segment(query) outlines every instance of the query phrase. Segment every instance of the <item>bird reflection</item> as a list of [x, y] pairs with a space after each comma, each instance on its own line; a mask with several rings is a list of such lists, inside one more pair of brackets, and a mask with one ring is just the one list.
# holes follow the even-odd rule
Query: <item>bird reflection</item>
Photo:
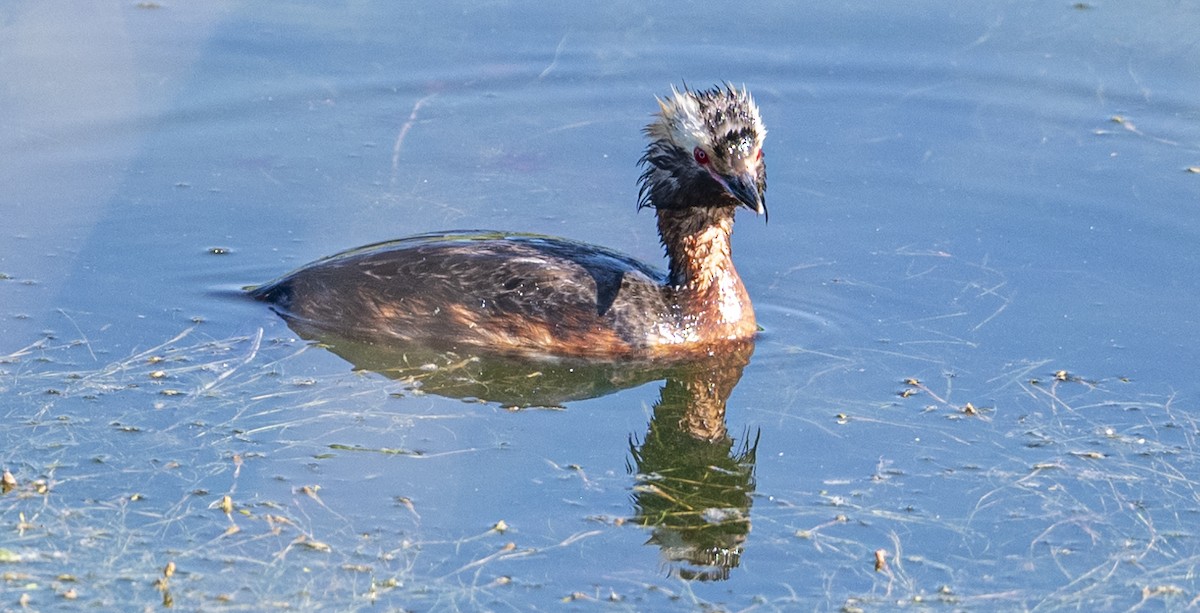
[[716, 356], [684, 363], [598, 363], [582, 361], [531, 361], [501, 356], [469, 355], [408, 345], [374, 344], [331, 337], [300, 328], [296, 322], [289, 322], [301, 335], [321, 342], [326, 348], [363, 370], [370, 370], [407, 383], [423, 392], [458, 399], [472, 398], [509, 407], [560, 407], [570, 402], [602, 396], [657, 380], [664, 381], [645, 435], [630, 434], [627, 468], [636, 480], [632, 495], [633, 522], [652, 530], [648, 543], [658, 546], [672, 573], [687, 580], [725, 580], [738, 564], [751, 526], [750, 510], [755, 484], [755, 455], [759, 433], [746, 433], [739, 442], [728, 434], [725, 418], [726, 404], [753, 352], [753, 342], [729, 343]]
[[645, 436], [640, 442], [632, 436], [630, 441], [631, 463], [626, 464], [637, 480], [633, 495], [636, 522], [653, 530], [649, 542], [659, 546], [675, 574], [687, 580], [724, 580], [739, 563], [744, 541], [751, 528], [750, 509], [755, 484], [754, 473], [758, 434], [743, 436], [740, 444], [727, 434], [725, 418], [726, 403], [754, 349], [748, 344], [730, 355], [691, 364], [666, 377]]

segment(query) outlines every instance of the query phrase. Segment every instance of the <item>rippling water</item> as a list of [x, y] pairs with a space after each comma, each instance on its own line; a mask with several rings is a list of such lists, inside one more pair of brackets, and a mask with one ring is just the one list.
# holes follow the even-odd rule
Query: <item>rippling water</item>
[[[1200, 153], [1198, 10], [1185, 4], [917, 2], [900, 6], [770, 3], [688, 6], [368, 3], [48, 5], [17, 2], [0, 9], [0, 182], [0, 387], [5, 445], [0, 460], [17, 485], [0, 497], [4, 605], [47, 609], [170, 601], [176, 608], [549, 608], [571, 600], [581, 607], [641, 609], [856, 609], [935, 603], [972, 608], [1183, 608], [1197, 599], [1196, 387]], [[348, 247], [437, 229], [486, 228], [539, 232], [592, 241], [656, 262], [661, 257], [650, 214], [635, 212], [637, 161], [654, 97], [683, 82], [700, 87], [725, 79], [753, 90], [768, 127], [769, 225], [746, 214], [737, 227], [735, 255], [765, 330], [739, 380], [728, 363], [693, 372], [588, 372], [590, 390], [549, 409], [510, 410], [489, 394], [524, 377], [559, 395], [580, 373], [499, 369], [432, 359], [400, 368], [304, 342], [264, 307], [239, 299], [236, 290]], [[721, 437], [688, 422], [732, 382]]]

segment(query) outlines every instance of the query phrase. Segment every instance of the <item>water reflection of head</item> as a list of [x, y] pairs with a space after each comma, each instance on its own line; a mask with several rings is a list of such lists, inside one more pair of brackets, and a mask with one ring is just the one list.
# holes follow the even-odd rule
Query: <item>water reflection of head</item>
[[740, 562], [743, 544], [751, 526], [749, 511], [755, 486], [754, 473], [758, 433], [743, 436], [739, 444], [726, 433], [725, 405], [754, 347], [748, 345], [730, 355], [695, 363], [666, 379], [645, 436], [639, 441], [631, 436], [629, 471], [638, 476], [633, 495], [636, 522], [653, 529], [649, 542], [659, 546], [666, 560], [676, 565], [671, 572], [690, 580], [724, 580]]

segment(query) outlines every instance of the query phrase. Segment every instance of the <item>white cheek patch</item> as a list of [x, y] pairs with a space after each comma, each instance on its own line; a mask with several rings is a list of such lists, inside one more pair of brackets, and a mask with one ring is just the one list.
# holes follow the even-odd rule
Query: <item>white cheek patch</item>
[[694, 97], [674, 90], [668, 106], [664, 107], [664, 112], [669, 114], [671, 121], [671, 140], [677, 145], [689, 151], [697, 146], [707, 146], [709, 138], [707, 130], [700, 112], [699, 104]]

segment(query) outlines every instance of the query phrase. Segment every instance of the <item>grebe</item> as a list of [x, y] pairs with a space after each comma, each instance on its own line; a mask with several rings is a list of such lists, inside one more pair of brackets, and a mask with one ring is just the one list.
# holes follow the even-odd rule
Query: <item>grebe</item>
[[644, 130], [650, 142], [639, 162], [645, 169], [640, 178], [638, 209], [652, 207], [669, 264], [666, 274], [615, 251], [569, 240], [529, 234], [476, 231], [426, 234], [354, 249], [315, 262], [250, 292], [254, 298], [272, 303], [277, 313], [301, 327], [368, 342], [406, 343], [532, 357], [569, 357], [589, 359], [674, 359], [715, 354], [726, 344], [751, 340], [758, 329], [749, 296], [732, 263], [730, 238], [736, 210], [743, 206], [765, 216], [765, 168], [762, 147], [766, 131], [751, 95], [728, 84], [705, 91], [675, 90], [659, 103], [661, 110]]

